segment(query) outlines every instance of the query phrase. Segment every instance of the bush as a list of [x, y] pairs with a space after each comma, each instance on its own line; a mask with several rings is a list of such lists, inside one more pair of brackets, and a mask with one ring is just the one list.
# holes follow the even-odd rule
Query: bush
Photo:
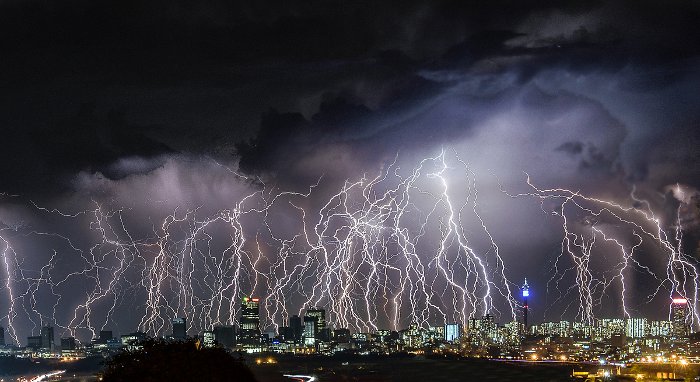
[[194, 340], [186, 341], [170, 342], [160, 339], [152, 339], [144, 341], [142, 349], [122, 352], [107, 360], [103, 381], [108, 382], [145, 381], [170, 381], [174, 382], [185, 381], [242, 382], [255, 381], [253, 374], [243, 362], [220, 348], [200, 348]]

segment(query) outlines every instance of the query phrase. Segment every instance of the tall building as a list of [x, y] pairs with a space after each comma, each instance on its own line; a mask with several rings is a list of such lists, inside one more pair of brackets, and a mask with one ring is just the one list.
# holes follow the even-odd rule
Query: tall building
[[216, 345], [216, 341], [215, 336], [213, 331], [204, 331], [203, 336], [203, 346], [209, 348], [215, 347]]
[[259, 324], [260, 324], [259, 309], [259, 299], [250, 297], [243, 297], [240, 325], [240, 343], [245, 346], [259, 346], [261, 334]]
[[182, 318], [178, 317], [179, 318], [173, 318], [171, 321], [173, 329], [172, 333], [172, 337], [177, 340], [183, 340], [187, 337], [186, 333], [187, 329], [186, 318]]
[[288, 326], [280, 326], [278, 329], [278, 334], [285, 342], [289, 341], [289, 342], [293, 341], [294, 335], [292, 329]]
[[225, 348], [232, 348], [236, 343], [236, 336], [235, 338], [236, 326], [227, 325], [225, 326], [215, 326], [213, 329], [213, 333], [216, 343]]
[[61, 338], [61, 349], [62, 351], [69, 350], [75, 350], [76, 348], [76, 341], [74, 337], [68, 337], [66, 338]]
[[686, 322], [687, 310], [687, 299], [680, 297], [676, 297], [672, 299], [671, 313], [672, 329], [672, 336], [676, 339], [680, 339], [688, 336], [688, 326]]
[[349, 329], [345, 328], [338, 328], [340, 329], [335, 329], [333, 333], [333, 339], [335, 342], [342, 343], [349, 343], [351, 338], [351, 334]]
[[672, 321], [664, 320], [662, 321], [651, 321], [649, 324], [648, 335], [656, 337], [664, 337], [671, 336], [673, 324]]
[[27, 344], [27, 348], [29, 348], [35, 350], [39, 350], [42, 346], [42, 336], [30, 336], [26, 339], [28, 339]]
[[461, 336], [462, 328], [461, 324], [449, 324], [449, 323], [444, 326], [444, 340], [448, 342], [454, 342], [459, 340]]
[[54, 328], [50, 326], [46, 326], [41, 328], [41, 348], [48, 350], [53, 350], [55, 342], [54, 341]]
[[[312, 309], [307, 309], [306, 313], [304, 317], [304, 323], [305, 327], [304, 332], [304, 337], [306, 338], [313, 337], [315, 340], [328, 341], [330, 340], [330, 333], [326, 331], [325, 309], [314, 308]], [[313, 333], [309, 335], [306, 328], [308, 320], [306, 319], [308, 318], [314, 321], [313, 328]]]
[[6, 344], [4, 334], [4, 328], [0, 326], [0, 346], [5, 346]]
[[305, 317], [306, 316], [315, 318], [316, 320], [317, 325], [316, 325], [318, 332], [326, 327], [325, 313], [325, 309], [314, 308], [312, 309], [307, 309]]
[[290, 319], [290, 323], [289, 325], [293, 335], [293, 338], [292, 338], [294, 342], [298, 342], [301, 340], [302, 336], [303, 329], [302, 322], [301, 318], [297, 315], [293, 315]]
[[112, 331], [102, 330], [100, 332], [99, 339], [100, 343], [106, 343], [110, 340], [114, 338], [113, 336], [113, 332]]
[[521, 288], [522, 292], [523, 314], [523, 320], [524, 330], [526, 334], [529, 330], [528, 325], [528, 310], [529, 286], [527, 282], [527, 281], [526, 277], [524, 283]]
[[629, 338], [642, 338], [646, 337], [647, 333], [647, 326], [648, 326], [646, 318], [628, 318], [626, 321], [626, 336]]
[[304, 317], [304, 326], [303, 337], [304, 345], [311, 346], [316, 345], [317, 327], [317, 321], [315, 317], [305, 316]]

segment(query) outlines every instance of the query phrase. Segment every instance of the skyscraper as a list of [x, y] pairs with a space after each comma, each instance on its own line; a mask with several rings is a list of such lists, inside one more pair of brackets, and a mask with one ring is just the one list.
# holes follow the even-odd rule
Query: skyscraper
[[444, 325], [444, 340], [448, 342], [453, 342], [459, 340], [462, 332], [462, 328], [461, 324], [453, 323], [449, 323]]
[[260, 321], [259, 312], [259, 298], [245, 297], [244, 296], [242, 304], [241, 319], [240, 343], [245, 346], [251, 347], [252, 346], [259, 346], [261, 334], [259, 326]]
[[187, 338], [186, 331], [187, 331], [186, 318], [175, 318], [171, 320], [173, 328], [172, 337], [178, 340], [183, 340]]
[[302, 336], [303, 327], [301, 318], [297, 315], [293, 315], [290, 319], [290, 323], [289, 325], [293, 334], [292, 338], [294, 342], [298, 342], [301, 340]]
[[315, 317], [304, 315], [304, 326], [303, 335], [304, 345], [311, 346], [316, 345], [317, 327], [317, 321]]
[[112, 331], [102, 330], [100, 332], [99, 339], [100, 343], [106, 343], [110, 340], [113, 339], [113, 335]]
[[309, 337], [306, 329], [308, 318], [314, 321], [313, 328], [313, 332], [312, 336], [314, 340], [329, 341], [330, 337], [326, 330], [325, 309], [314, 308], [312, 309], [307, 309], [306, 313], [304, 317], [304, 323], [305, 327], [304, 332], [304, 336], [305, 338]]
[[236, 330], [235, 326], [225, 325], [227, 326], [215, 326], [213, 329], [214, 338], [217, 344], [225, 348], [231, 348], [235, 345], [236, 341], [235, 334]]
[[42, 346], [42, 336], [31, 336], [27, 337], [27, 348], [29, 348], [33, 350], [39, 350]]
[[626, 318], [626, 336], [629, 338], [644, 338], [647, 334], [646, 328], [648, 326], [646, 318]]
[[5, 346], [6, 344], [4, 334], [4, 328], [0, 326], [0, 346]]
[[672, 336], [676, 339], [680, 339], [685, 338], [688, 334], [688, 326], [686, 322], [687, 308], [687, 299], [680, 297], [676, 297], [672, 299], [671, 313], [672, 329]]
[[313, 308], [314, 309], [309, 309], [305, 312], [307, 317], [311, 317], [316, 319], [316, 327], [319, 331], [325, 328], [326, 326], [325, 313], [325, 309]]
[[41, 348], [44, 349], [49, 350], [53, 350], [54, 348], [54, 328], [50, 326], [46, 326], [41, 328]]

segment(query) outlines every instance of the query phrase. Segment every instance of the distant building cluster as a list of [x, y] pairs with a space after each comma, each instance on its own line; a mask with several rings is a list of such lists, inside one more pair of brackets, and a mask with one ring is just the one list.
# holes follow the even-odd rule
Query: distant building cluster
[[[641, 362], [675, 358], [700, 361], [700, 334], [692, 332], [686, 322], [687, 301], [679, 298], [673, 300], [671, 320], [653, 321], [646, 318], [603, 318], [589, 324], [568, 321], [546, 322], [531, 326], [527, 324], [527, 298], [529, 294], [526, 282], [523, 288], [523, 314], [521, 319], [500, 325], [491, 314], [469, 319], [466, 327], [458, 323], [445, 323], [435, 326], [423, 327], [413, 324], [402, 330], [378, 330], [362, 333], [352, 333], [348, 328], [335, 328], [326, 320], [326, 311], [321, 308], [308, 308], [302, 318], [295, 314], [275, 332], [262, 332], [260, 328], [259, 298], [243, 297], [239, 325], [219, 325], [196, 336], [201, 346], [210, 347], [220, 346], [230, 350], [251, 353], [332, 354], [340, 352], [362, 354], [388, 354], [402, 352], [418, 354], [449, 353], [465, 356], [510, 359], [615, 362], [633, 361]], [[136, 349], [147, 336], [139, 332], [122, 335], [117, 339], [111, 331], [102, 331], [89, 344], [82, 344], [73, 337], [55, 339], [53, 326], [41, 327], [40, 335], [28, 337], [25, 348], [5, 345], [4, 329], [0, 326], [0, 354], [22, 356], [72, 359], [95, 355], [105, 356], [118, 351]], [[186, 318], [172, 318], [172, 335], [166, 337], [172, 340], [183, 340], [188, 338]]]

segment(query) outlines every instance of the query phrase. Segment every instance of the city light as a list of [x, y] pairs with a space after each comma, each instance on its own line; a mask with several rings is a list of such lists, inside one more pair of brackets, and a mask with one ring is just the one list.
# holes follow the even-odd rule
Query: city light
[[685, 298], [673, 298], [673, 300], [672, 300], [674, 304], [687, 304], [687, 299]]

